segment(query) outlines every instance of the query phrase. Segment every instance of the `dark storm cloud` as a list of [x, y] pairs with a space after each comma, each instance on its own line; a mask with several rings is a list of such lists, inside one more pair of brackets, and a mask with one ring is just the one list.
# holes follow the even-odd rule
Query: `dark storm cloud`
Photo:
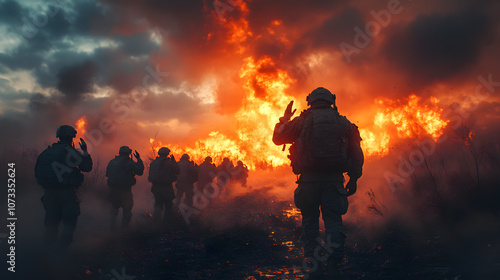
[[305, 24], [316, 21], [317, 19], [333, 13], [340, 3], [346, 2], [345, 0], [331, 1], [332, 0], [310, 1], [295, 0], [285, 1], [275, 0], [269, 1], [261, 0], [259, 1], [253, 1], [248, 3], [250, 11], [249, 17], [250, 27], [254, 30], [260, 32], [260, 29], [267, 27], [273, 20], [282, 20], [284, 25], [291, 28], [298, 27]]
[[311, 41], [312, 48], [320, 48], [324, 47], [333, 49], [338, 48], [338, 45], [342, 42], [350, 42], [353, 38], [353, 28], [357, 26], [365, 26], [365, 21], [362, 15], [358, 9], [353, 7], [344, 9], [340, 14], [333, 16], [328, 19], [319, 27], [314, 30], [310, 30], [304, 37]]
[[66, 18], [64, 11], [60, 8], [57, 13], [53, 16], [49, 18], [47, 24], [42, 30], [46, 32], [50, 35], [51, 40], [57, 39], [63, 36], [68, 34], [71, 30], [71, 24]]
[[173, 38], [180, 39], [189, 38], [195, 41], [191, 41], [194, 45], [202, 39], [204, 32], [204, 26], [207, 22], [205, 21], [207, 13], [204, 9], [204, 1], [194, 0], [173, 0], [167, 1], [149, 0], [145, 1], [119, 0], [105, 0], [104, 2], [112, 5], [114, 9], [118, 10], [124, 15], [128, 15], [131, 17], [123, 20], [124, 25], [131, 28], [130, 23], [133, 23], [132, 19], [137, 18], [141, 18], [148, 21], [151, 25], [169, 31], [169, 36]]
[[[80, 84], [83, 71], [93, 75], [93, 82], [103, 86], [109, 85], [121, 92], [127, 92], [135, 86], [140, 85], [149, 61], [148, 55], [159, 46], [150, 40], [148, 32], [140, 32], [130, 35], [122, 35], [110, 32], [112, 28], [121, 20], [121, 16], [105, 5], [92, 1], [78, 1], [71, 7], [57, 7], [51, 15], [47, 17], [47, 24], [30, 31], [33, 36], [29, 38], [21, 37], [21, 44], [9, 53], [0, 53], [0, 71], [4, 73], [14, 70], [26, 70], [31, 71], [38, 83], [45, 88], [57, 87], [70, 100], [77, 100], [83, 89], [88, 90], [87, 85]], [[0, 18], [0, 23], [6, 26], [15, 34], [21, 36], [25, 23], [20, 19], [24, 18], [32, 22], [37, 12], [29, 9], [34, 7], [22, 7], [16, 2], [8, 1], [1, 4], [0, 13], [10, 16]], [[71, 84], [66, 77], [75, 75], [61, 73], [84, 65], [86, 61], [94, 61], [97, 67], [81, 69], [76, 75], [80, 77], [75, 84]], [[94, 50], [83, 52], [77, 49], [81, 43], [88, 44], [90, 48], [95, 45]], [[112, 45], [99, 47], [98, 43], [103, 40], [107, 40]], [[68, 8], [72, 8], [71, 12], [64, 12]]]
[[[340, 42], [351, 42], [353, 39], [355, 26], [365, 26], [365, 19], [358, 8], [349, 6], [344, 9], [327, 17], [324, 21], [308, 30], [301, 37], [294, 45], [290, 52], [285, 55], [285, 61], [293, 61], [297, 58], [312, 51], [319, 50], [333, 51], [338, 50]], [[291, 69], [291, 72], [300, 75], [297, 71], [297, 69]]]
[[[296, 57], [314, 48], [331, 47], [329, 44], [345, 38], [347, 33], [352, 37], [352, 28], [353, 24], [363, 23], [362, 17], [358, 10], [349, 6], [343, 10], [340, 8], [339, 4], [346, 1], [315, 1], [311, 2], [303, 1], [253, 1], [248, 3], [250, 11], [247, 17], [251, 31], [255, 34], [260, 34], [250, 39], [255, 46], [252, 51], [255, 57], [269, 56], [276, 60], [286, 61], [290, 62]], [[276, 19], [280, 22], [278, 30], [286, 30], [284, 36], [291, 40], [288, 31], [302, 33], [302, 37], [292, 42], [293, 46], [289, 50], [290, 46], [278, 38], [283, 33], [269, 34], [267, 30]], [[228, 13], [228, 16], [237, 16], [233, 13]]]
[[5, 1], [0, 3], [0, 22], [4, 23], [13, 24], [22, 24], [22, 18], [23, 10], [22, 8], [17, 1]]
[[440, 14], [420, 15], [405, 28], [394, 33], [386, 42], [382, 49], [382, 54], [399, 69], [407, 72], [413, 80], [425, 84], [455, 76], [464, 73], [479, 60], [482, 47], [487, 43], [490, 25], [485, 14], [470, 11], [458, 14], [444, 15]]
[[67, 101], [71, 103], [81, 100], [83, 94], [91, 92], [98, 69], [98, 65], [92, 61], [87, 61], [82, 64], [61, 69], [58, 75], [58, 79], [59, 79], [57, 87], [61, 93], [65, 95]]
[[32, 95], [29, 100], [29, 104], [28, 109], [29, 107], [30, 111], [38, 111], [42, 110], [50, 103], [47, 97], [39, 93], [36, 93]]
[[120, 20], [120, 16], [112, 9], [96, 1], [78, 1], [74, 7], [74, 11], [76, 11], [76, 15], [74, 20], [71, 24], [73, 31], [78, 34], [89, 35], [107, 35], [111, 30]]

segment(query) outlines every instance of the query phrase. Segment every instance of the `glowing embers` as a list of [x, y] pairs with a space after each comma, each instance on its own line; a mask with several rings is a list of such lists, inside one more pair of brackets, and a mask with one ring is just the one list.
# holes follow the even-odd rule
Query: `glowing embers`
[[290, 219], [292, 219], [299, 220], [301, 216], [301, 213], [299, 209], [291, 204], [289, 204], [288, 207], [284, 208], [283, 211], [283, 215]]

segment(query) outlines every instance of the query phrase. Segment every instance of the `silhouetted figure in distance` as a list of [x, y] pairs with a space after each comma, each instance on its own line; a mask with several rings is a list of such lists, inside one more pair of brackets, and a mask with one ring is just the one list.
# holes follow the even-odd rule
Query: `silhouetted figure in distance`
[[174, 189], [172, 184], [177, 180], [177, 177], [180, 172], [178, 165], [173, 155], [169, 157], [170, 151], [166, 146], [159, 149], [157, 158], [151, 162], [148, 179], [152, 184], [151, 192], [153, 193], [155, 199], [153, 217], [156, 221], [160, 221], [161, 219], [163, 208], [164, 210], [164, 221], [166, 225], [171, 225], [172, 221], [172, 212], [173, 200], [175, 197]]
[[198, 188], [201, 192], [207, 185], [212, 184], [213, 180], [216, 176], [217, 172], [217, 167], [212, 163], [212, 159], [209, 155], [208, 157], [206, 157], [203, 163], [199, 165], [198, 184]]
[[117, 217], [119, 213], [119, 208], [123, 209], [122, 228], [127, 228], [132, 218], [133, 199], [132, 188], [136, 183], [135, 175], [142, 176], [144, 169], [144, 165], [139, 153], [135, 151], [134, 156], [138, 162], [136, 162], [130, 157], [132, 150], [127, 146], [122, 146], [119, 150], [119, 155], [110, 161], [106, 170], [107, 183], [110, 188], [109, 196], [111, 207], [110, 228], [114, 230]]
[[217, 168], [218, 168], [218, 172], [217, 183], [220, 187], [223, 187], [228, 185], [230, 180], [231, 180], [234, 173], [234, 166], [232, 162], [229, 158], [225, 157], [222, 162]]
[[242, 187], [246, 187], [249, 170], [247, 166], [240, 160], [241, 161], [238, 161], [236, 166], [234, 169], [234, 176], [233, 176], [235, 180], [241, 183]]
[[193, 162], [189, 160], [189, 155], [183, 154], [178, 164], [180, 171], [178, 176], [176, 185], [177, 193], [176, 200], [178, 206], [185, 194], [185, 204], [191, 207], [193, 205], [194, 189], [194, 183], [198, 181], [198, 166]]

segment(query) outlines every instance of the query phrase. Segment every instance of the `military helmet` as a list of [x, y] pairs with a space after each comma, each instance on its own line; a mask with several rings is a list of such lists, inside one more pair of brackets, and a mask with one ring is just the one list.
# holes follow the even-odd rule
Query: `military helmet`
[[127, 146], [122, 146], [121, 148], [120, 146], [119, 153], [120, 154], [131, 154], [132, 152], [132, 150]]
[[158, 151], [158, 155], [163, 155], [167, 156], [170, 152], [170, 151], [171, 150], [166, 147], [161, 147]]
[[321, 101], [325, 101], [329, 103], [330, 104], [334, 104], [335, 102], [336, 96], [331, 93], [330, 91], [325, 88], [321, 87], [318, 87], [309, 94], [306, 99], [308, 101], [308, 105], [311, 105], [316, 102]]
[[189, 160], [189, 158], [190, 158], [188, 154], [183, 154], [181, 157], [181, 159]]
[[75, 138], [77, 133], [77, 132], [72, 126], [66, 125], [62, 125], [57, 129], [56, 136], [58, 138], [64, 137], [68, 137]]

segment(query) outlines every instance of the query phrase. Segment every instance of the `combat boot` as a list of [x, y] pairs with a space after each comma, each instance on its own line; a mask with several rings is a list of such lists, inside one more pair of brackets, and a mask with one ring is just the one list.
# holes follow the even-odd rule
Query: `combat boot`
[[109, 221], [110, 223], [110, 227], [111, 231], [115, 231], [116, 229], [116, 218], [118, 217], [114, 216], [111, 216]]
[[329, 257], [327, 261], [327, 278], [325, 279], [332, 280], [337, 280], [342, 279], [341, 277], [339, 265], [340, 261], [340, 259], [332, 257]]
[[303, 264], [302, 268], [304, 273], [307, 277], [303, 277], [306, 279], [313, 280], [324, 280], [324, 264], [321, 262], [315, 259], [316, 258], [308, 257], [310, 258], [305, 258]]

